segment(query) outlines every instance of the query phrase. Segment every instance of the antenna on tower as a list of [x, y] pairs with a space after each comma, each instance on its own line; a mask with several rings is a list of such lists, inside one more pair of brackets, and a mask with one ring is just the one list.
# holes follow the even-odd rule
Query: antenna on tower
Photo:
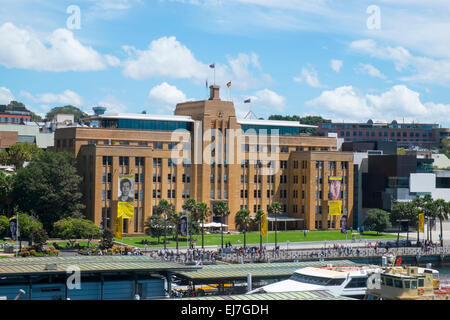
[[258, 118], [254, 112], [250, 109], [249, 111], [244, 118], [245, 119], [252, 119], [252, 115], [253, 117], [253, 119], [258, 119]]

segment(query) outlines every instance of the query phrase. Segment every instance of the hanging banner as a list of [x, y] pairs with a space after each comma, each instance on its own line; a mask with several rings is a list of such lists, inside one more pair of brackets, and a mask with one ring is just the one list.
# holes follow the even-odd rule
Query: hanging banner
[[118, 208], [117, 217], [128, 218], [132, 218], [134, 215], [134, 175], [119, 175], [119, 179], [118, 188], [119, 186], [118, 195]]
[[122, 239], [123, 229], [123, 218], [121, 217], [117, 217], [115, 225], [115, 238], [118, 239]]
[[341, 231], [342, 233], [346, 233], [347, 231], [347, 215], [343, 215], [340, 222]]
[[261, 228], [260, 233], [261, 231], [261, 236], [266, 236], [267, 234], [267, 213], [263, 213], [265, 214], [261, 215]]
[[17, 240], [19, 235], [18, 234], [17, 221], [17, 217], [13, 217], [9, 220], [10, 224], [11, 238], [14, 242], [15, 241]]
[[187, 216], [182, 216], [180, 219], [180, 235], [184, 237], [188, 236], [187, 235]]
[[420, 213], [418, 216], [418, 232], [419, 232], [423, 233], [424, 231], [424, 213]]
[[329, 190], [328, 201], [329, 215], [341, 215], [342, 209], [342, 177], [329, 177]]

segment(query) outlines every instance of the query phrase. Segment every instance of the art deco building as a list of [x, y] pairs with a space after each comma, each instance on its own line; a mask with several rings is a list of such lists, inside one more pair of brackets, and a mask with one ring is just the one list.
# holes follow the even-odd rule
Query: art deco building
[[[344, 214], [351, 222], [353, 198], [353, 153], [336, 152], [336, 138], [314, 137], [304, 133], [308, 126], [292, 121], [281, 121], [237, 119], [233, 103], [229, 101], [222, 101], [219, 96], [219, 86], [211, 86], [209, 100], [180, 103], [176, 105], [175, 115], [170, 116], [139, 114], [100, 114], [90, 119], [98, 122], [98, 127], [78, 127], [57, 129], [55, 135], [55, 150], [73, 152], [77, 158], [78, 171], [83, 178], [82, 189], [87, 217], [97, 223], [113, 229], [117, 213], [118, 187], [119, 175], [134, 175], [134, 217], [124, 221], [124, 234], [144, 234], [144, 221], [151, 215], [161, 199], [165, 199], [174, 205], [177, 211], [182, 211], [182, 205], [189, 198], [205, 202], [212, 208], [215, 202], [221, 200], [227, 202], [231, 212], [225, 222], [230, 230], [235, 229], [234, 216], [240, 208], [247, 208], [254, 214], [259, 209], [266, 211], [268, 205], [275, 201], [280, 202], [284, 212], [278, 219], [280, 229], [318, 229], [339, 228], [340, 219]], [[341, 215], [328, 216], [329, 177], [340, 177], [342, 182], [341, 194], [342, 202]]]

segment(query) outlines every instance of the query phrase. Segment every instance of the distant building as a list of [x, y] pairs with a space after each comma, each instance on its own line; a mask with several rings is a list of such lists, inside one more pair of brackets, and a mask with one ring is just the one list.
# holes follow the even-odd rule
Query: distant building
[[[382, 151], [382, 154], [397, 154], [397, 141], [373, 141], [367, 140], [369, 141], [358, 141], [344, 142], [342, 145], [342, 151], [347, 152], [365, 152], [378, 151]], [[371, 152], [376, 155], [376, 152]]]
[[440, 128], [438, 124], [416, 123], [399, 123], [395, 120], [390, 123], [384, 122], [375, 122], [370, 120], [366, 123], [327, 123], [319, 124], [317, 131], [319, 135], [326, 135], [330, 132], [337, 133], [339, 138], [344, 138], [346, 142], [379, 141], [395, 141], [399, 147], [409, 148], [416, 146], [429, 149], [438, 148], [441, 146], [441, 142], [443, 138], [450, 137], [450, 128]]
[[[79, 173], [83, 177], [82, 190], [86, 216], [98, 225], [114, 229], [117, 213], [119, 175], [128, 174], [134, 176], [134, 217], [124, 221], [124, 234], [144, 234], [144, 221], [153, 214], [161, 199], [165, 199], [174, 205], [176, 211], [182, 211], [182, 205], [189, 197], [206, 203], [211, 209], [218, 200], [227, 201], [231, 213], [224, 221], [230, 230], [236, 229], [234, 218], [239, 209], [249, 209], [253, 216], [259, 208], [266, 212], [269, 205], [275, 201], [281, 203], [283, 212], [280, 218], [280, 229], [287, 225], [292, 229], [338, 229], [343, 214], [351, 221], [353, 212], [353, 157], [351, 153], [337, 152], [336, 138], [310, 136], [304, 132], [310, 127], [295, 121], [236, 119], [233, 102], [220, 100], [218, 86], [211, 86], [209, 100], [187, 102], [177, 104], [174, 115], [124, 114], [114, 114], [96, 110], [97, 114], [89, 119], [98, 121], [99, 127], [69, 127], [57, 129], [55, 133], [55, 151], [70, 151], [76, 155]], [[329, 177], [340, 179], [342, 203], [341, 212], [334, 216], [328, 215]], [[179, 148], [187, 146], [186, 154], [179, 153]], [[271, 134], [273, 140], [264, 141], [266, 134]], [[211, 220], [221, 221], [211, 216]]]
[[27, 143], [36, 144], [40, 148], [45, 149], [54, 146], [54, 132], [47, 132], [44, 123], [40, 124], [33, 122], [28, 122], [25, 124], [0, 124], [0, 148], [7, 148], [16, 143]]
[[0, 124], [24, 124], [31, 121], [31, 115], [29, 111], [24, 107], [20, 106], [15, 106], [11, 107], [6, 105], [0, 105]]

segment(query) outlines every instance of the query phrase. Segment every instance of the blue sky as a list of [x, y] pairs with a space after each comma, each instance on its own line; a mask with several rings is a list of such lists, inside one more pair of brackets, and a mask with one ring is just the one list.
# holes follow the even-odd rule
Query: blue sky
[[[398, 120], [439, 123], [448, 127], [450, 123], [450, 43], [448, 39], [450, 28], [450, 2], [443, 0], [430, 0], [425, 3], [418, 0], [226, 0], [74, 0], [70, 1], [18, 0], [0, 0], [0, 105], [12, 99], [20, 101], [39, 114], [44, 114], [53, 107], [72, 103], [90, 114], [95, 105], [104, 105], [111, 111], [171, 114], [176, 103], [188, 100], [201, 100], [207, 97], [205, 82], [213, 83], [213, 71], [207, 65], [216, 63], [216, 83], [222, 86], [221, 97], [225, 100], [232, 99], [241, 118], [251, 109], [260, 117], [277, 114], [319, 115], [337, 121]], [[230, 90], [224, 85], [229, 81], [233, 82]], [[242, 102], [251, 97], [250, 105]]]

